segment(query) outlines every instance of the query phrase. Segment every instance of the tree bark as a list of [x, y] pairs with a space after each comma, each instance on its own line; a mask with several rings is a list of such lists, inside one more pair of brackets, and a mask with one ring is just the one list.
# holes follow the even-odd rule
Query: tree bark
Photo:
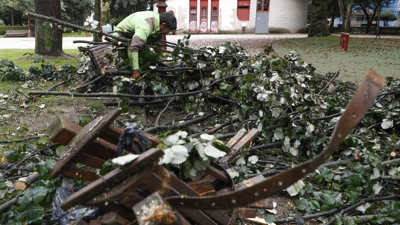
[[[98, 21], [99, 22], [97, 27], [95, 28], [98, 30], [102, 30], [101, 6], [101, 0], [95, 0], [94, 9], [94, 20]], [[102, 37], [99, 35], [95, 33], [93, 33], [93, 41], [96, 42], [100, 42], [102, 41]]]
[[30, 184], [34, 182], [39, 178], [39, 173], [37, 172], [35, 172], [28, 176], [29, 177], [20, 178], [19, 181], [15, 182], [14, 185], [14, 189], [17, 190], [23, 190], [27, 189]]
[[324, 0], [312, 0], [312, 4], [311, 25], [308, 33], [308, 37], [320, 36], [325, 37], [329, 35], [330, 33], [328, 22], [328, 18], [329, 14], [327, 2]]
[[14, 198], [8, 201], [1, 205], [0, 206], [0, 213], [7, 210], [8, 209], [13, 205], [17, 203], [18, 199], [18, 197], [14, 197]]
[[351, 11], [354, 1], [355, 0], [338, 0], [340, 10], [340, 14], [342, 18], [342, 30], [343, 32], [347, 32], [348, 31], [350, 27], [350, 23], [351, 19], [350, 17]]
[[[41, 55], [56, 56], [60, 56], [65, 55], [62, 50], [62, 30], [57, 23], [47, 23], [43, 20], [35, 17], [35, 53]], [[60, 0], [35, 0], [35, 11], [36, 13], [44, 15], [58, 19], [61, 19], [61, 5]]]

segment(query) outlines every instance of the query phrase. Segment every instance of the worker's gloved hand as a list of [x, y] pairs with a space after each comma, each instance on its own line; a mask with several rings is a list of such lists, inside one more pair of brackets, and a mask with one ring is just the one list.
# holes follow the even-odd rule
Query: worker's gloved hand
[[132, 74], [132, 78], [136, 80], [138, 80], [141, 76], [139, 71], [138, 70], [134, 70]]

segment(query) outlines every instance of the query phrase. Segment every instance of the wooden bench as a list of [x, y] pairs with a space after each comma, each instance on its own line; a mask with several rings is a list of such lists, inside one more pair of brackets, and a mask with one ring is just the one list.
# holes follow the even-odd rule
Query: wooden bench
[[[118, 168], [101, 177], [94, 170], [102, 168], [102, 164], [108, 159], [116, 157], [116, 152], [118, 137], [122, 134], [123, 130], [110, 124], [122, 111], [117, 109], [104, 116], [100, 116], [84, 127], [80, 126], [61, 117], [52, 123], [49, 128], [50, 137], [52, 141], [66, 146], [53, 170], [52, 178], [56, 178], [59, 174], [68, 179], [73, 178], [92, 182], [62, 201], [61, 208], [66, 211], [77, 205], [100, 208], [107, 213], [96, 222], [123, 224], [130, 222], [142, 224], [151, 219], [151, 215], [141, 212], [144, 208], [169, 209], [172, 217], [162, 219], [174, 219], [170, 224], [179, 224], [190, 225], [190, 221], [201, 225], [216, 224], [235, 224], [237, 211], [233, 210], [202, 210], [181, 208], [174, 210], [175, 206], [168, 203], [165, 198], [177, 196], [199, 196], [224, 194], [247, 187], [251, 184], [257, 183], [265, 179], [262, 175], [246, 180], [241, 183], [235, 184], [226, 171], [214, 163], [195, 181], [186, 183], [178, 178], [163, 167], [158, 165], [159, 158], [163, 155], [163, 151], [154, 147], [159, 144], [159, 140], [150, 134], [143, 132], [152, 141], [153, 147], [144, 152], [134, 161]], [[232, 151], [222, 162], [230, 163], [241, 147], [250, 143], [259, 132], [254, 129], [247, 133], [241, 132], [229, 141]], [[272, 208], [272, 200], [260, 200], [248, 206], [256, 207], [249, 211], [256, 212], [256, 208]], [[147, 197], [140, 193], [148, 193]], [[155, 201], [159, 204], [153, 207]], [[243, 211], [238, 208], [236, 210]]]
[[26, 30], [6, 30], [6, 32], [4, 36], [5, 37], [28, 37], [28, 32], [30, 31]]
[[[116, 65], [116, 61], [118, 54], [118, 50], [114, 50], [114, 47], [109, 43], [105, 42], [104, 44], [100, 44], [88, 47], [81, 47], [79, 50], [84, 54], [90, 57], [91, 60], [96, 70], [99, 75], [104, 75], [106, 70], [115, 70]], [[110, 63], [110, 58], [114, 59], [113, 60], [112, 59]]]
[[381, 34], [400, 34], [400, 26], [398, 27], [379, 27], [377, 34], [376, 35], [376, 39], [377, 37], [381, 38]]

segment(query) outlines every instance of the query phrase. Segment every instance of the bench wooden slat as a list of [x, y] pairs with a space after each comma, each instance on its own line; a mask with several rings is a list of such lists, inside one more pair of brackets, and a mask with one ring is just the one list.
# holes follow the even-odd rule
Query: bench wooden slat
[[71, 165], [65, 170], [63, 174], [68, 177], [75, 178], [82, 180], [89, 181], [94, 181], [98, 179], [96, 172], [76, 167]]
[[398, 27], [379, 27], [379, 29], [376, 35], [376, 37], [380, 37], [381, 34], [400, 34], [400, 26]]
[[257, 129], [253, 128], [253, 129], [249, 131], [246, 135], [238, 134], [241, 132], [239, 132], [228, 142], [230, 147], [232, 151], [228, 154], [221, 158], [219, 160], [220, 163], [228, 163], [232, 161], [236, 156], [240, 149], [241, 148], [244, 146], [249, 144], [255, 138], [256, 138], [259, 132]]
[[28, 30], [6, 30], [6, 32], [4, 36], [5, 37], [19, 37], [23, 36], [27, 37], [28, 35]]
[[98, 135], [102, 129], [108, 126], [121, 114], [122, 110], [121, 109], [117, 109], [113, 111], [106, 115], [98, 117], [91, 122], [87, 125], [81, 130], [77, 134], [69, 143], [65, 148], [61, 154], [57, 163], [53, 169], [52, 178], [56, 177], [63, 172], [63, 170], [67, 169], [70, 164], [86, 149], [87, 149], [98, 136]]
[[73, 194], [64, 200], [61, 206], [62, 209], [66, 210], [82, 202], [85, 202], [101, 193], [104, 189], [113, 187], [120, 184], [119, 182], [123, 182], [126, 178], [132, 175], [155, 162], [159, 160], [159, 158], [165, 153], [159, 149], [152, 148], [143, 153], [134, 161], [128, 165], [116, 169], [108, 173], [101, 178], [96, 180], [83, 188], [79, 191]]

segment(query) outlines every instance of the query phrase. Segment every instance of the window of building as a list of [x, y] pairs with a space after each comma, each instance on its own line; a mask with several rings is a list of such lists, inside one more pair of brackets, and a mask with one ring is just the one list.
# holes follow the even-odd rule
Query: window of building
[[364, 21], [364, 16], [357, 16], [356, 19], [356, 21], [360, 21], [360, 22]]
[[237, 15], [237, 16], [240, 21], [249, 21], [250, 11], [250, 0], [238, 0]]
[[257, 11], [262, 12], [268, 12], [269, 10], [269, 0], [257, 0]]

